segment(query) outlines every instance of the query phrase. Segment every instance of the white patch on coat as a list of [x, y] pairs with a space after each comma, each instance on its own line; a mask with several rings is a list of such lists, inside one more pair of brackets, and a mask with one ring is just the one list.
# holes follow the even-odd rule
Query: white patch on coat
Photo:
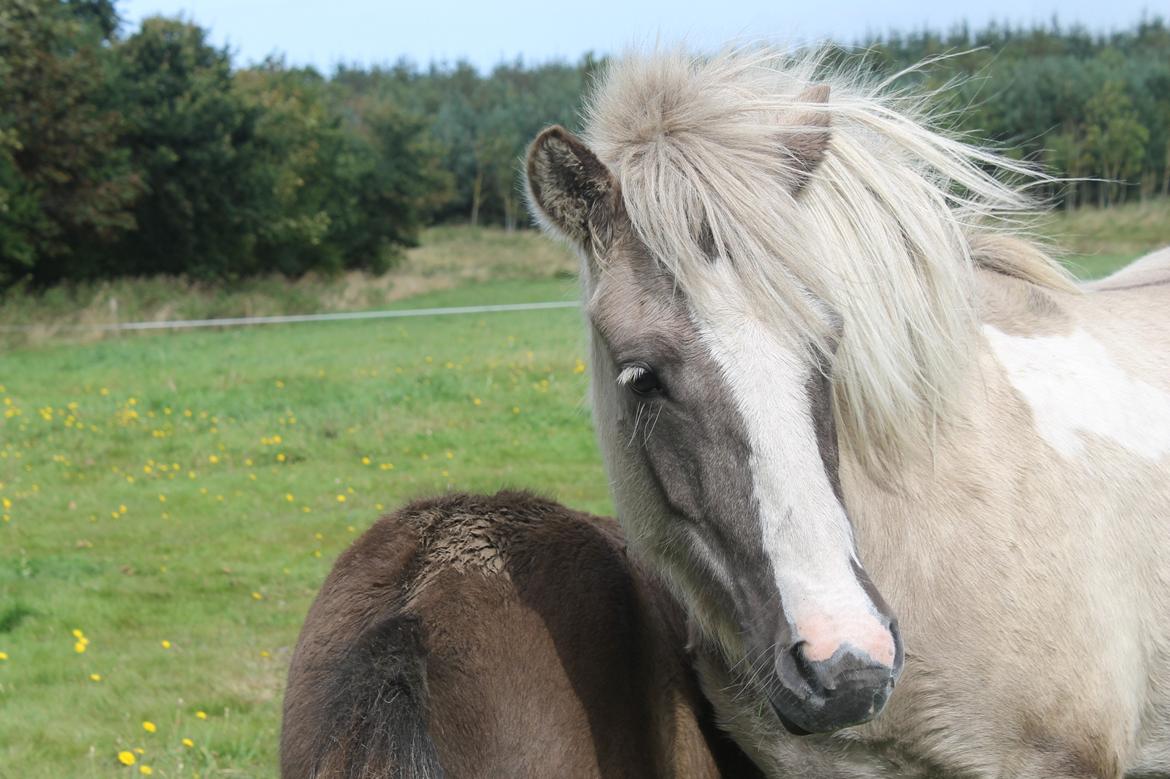
[[752, 453], [749, 465], [759, 507], [763, 543], [794, 639], [805, 640], [805, 654], [812, 660], [826, 659], [846, 643], [870, 655], [873, 660], [892, 666], [895, 658], [895, 641], [853, 572], [854, 544], [850, 522], [833, 490], [819, 450], [807, 387], [812, 368], [805, 352], [786, 346], [773, 328], [753, 315], [731, 280], [724, 280], [695, 314], [699, 334], [721, 371], [746, 427]]
[[1077, 458], [1085, 448], [1085, 435], [1093, 435], [1109, 440], [1142, 457], [1155, 460], [1170, 454], [1170, 394], [1131, 376], [1116, 364], [1104, 346], [1081, 328], [1065, 336], [1022, 337], [1009, 335], [989, 325], [982, 328], [996, 358], [1006, 371], [1009, 379], [1031, 408], [1037, 431], [1060, 454], [1069, 459]]

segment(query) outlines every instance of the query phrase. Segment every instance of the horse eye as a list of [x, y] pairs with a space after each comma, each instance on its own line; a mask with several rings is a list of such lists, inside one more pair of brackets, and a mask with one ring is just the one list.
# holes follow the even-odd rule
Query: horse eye
[[628, 367], [621, 372], [626, 375], [622, 383], [634, 393], [640, 396], [647, 397], [657, 396], [663, 393], [664, 389], [657, 375], [652, 368], [644, 364], [636, 364]]

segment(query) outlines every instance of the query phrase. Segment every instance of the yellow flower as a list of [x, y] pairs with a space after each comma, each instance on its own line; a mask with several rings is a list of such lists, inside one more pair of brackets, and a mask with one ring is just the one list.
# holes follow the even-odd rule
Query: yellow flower
[[477, 397], [473, 399], [473, 404], [476, 406], [480, 406], [482, 402], [480, 398]]
[[157, 727], [154, 722], [148, 721], [143, 721], [142, 726], [145, 731], [149, 733], [154, 733], [157, 731]]
[[189, 738], [184, 738], [180, 741], [184, 747], [191, 748], [194, 746], [194, 741]]
[[217, 455], [211, 454], [213, 455], [209, 455], [208, 459], [211, 464], [216, 464], [219, 462], [219, 458]]
[[144, 764], [139, 767], [140, 773], [144, 775], [150, 775], [154, 772], [151, 766]]
[[206, 720], [208, 716], [205, 711], [200, 710], [195, 713], [196, 717], [201, 720]]
[[345, 495], [343, 494], [339, 494], [335, 497], [339, 503], [344, 503], [347, 499]]
[[161, 647], [166, 650], [171, 648], [172, 645], [170, 641], [165, 639], [160, 642]]
[[262, 599], [263, 597], [261, 593], [256, 591], [251, 592], [251, 596], [253, 599], [258, 601]]
[[74, 651], [79, 654], [85, 653], [87, 649], [87, 644], [81, 641], [77, 641], [74, 646]]
[[361, 463], [364, 465], [370, 465], [371, 461], [369, 457], [364, 455], [361, 459]]
[[102, 680], [102, 676], [97, 673], [92, 673], [89, 675], [89, 679], [94, 682], [99, 682]]
[[8, 652], [0, 651], [0, 661], [7, 661], [9, 658]]
[[71, 631], [71, 635], [80, 641], [85, 638], [82, 629], [74, 629]]
[[127, 766], [135, 765], [136, 761], [136, 758], [133, 752], [126, 750], [118, 752], [117, 758], [121, 763]]
[[283, 453], [278, 453], [277, 457], [276, 458], [278, 462], [285, 462], [287, 456]]

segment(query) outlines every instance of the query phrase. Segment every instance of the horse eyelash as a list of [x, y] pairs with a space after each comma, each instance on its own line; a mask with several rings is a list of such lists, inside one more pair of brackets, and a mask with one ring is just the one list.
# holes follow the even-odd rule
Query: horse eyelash
[[635, 381], [645, 374], [647, 370], [644, 366], [638, 365], [631, 365], [622, 369], [617, 377], [616, 381], [619, 386], [627, 386]]

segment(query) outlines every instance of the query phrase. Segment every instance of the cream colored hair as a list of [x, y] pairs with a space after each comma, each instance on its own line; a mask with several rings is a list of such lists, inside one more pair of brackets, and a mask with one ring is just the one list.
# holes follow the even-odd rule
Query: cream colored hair
[[[1025, 185], [1044, 178], [1033, 169], [933, 127], [926, 98], [897, 91], [854, 70], [824, 68], [818, 55], [791, 55], [769, 48], [738, 49], [700, 57], [681, 50], [632, 53], [613, 61], [601, 75], [587, 109], [585, 139], [619, 179], [624, 203], [638, 235], [688, 294], [700, 294], [711, 253], [729, 260], [763, 312], [785, 317], [800, 338], [831, 359], [838, 424], [843, 443], [870, 465], [899, 459], [912, 439], [921, 440], [943, 413], [976, 331], [972, 302], [973, 268], [982, 265], [1047, 287], [1073, 289], [1067, 271], [1042, 251], [1012, 237], [1021, 230], [1014, 216], [1034, 209]], [[825, 306], [839, 318], [843, 338], [834, 345]]]

